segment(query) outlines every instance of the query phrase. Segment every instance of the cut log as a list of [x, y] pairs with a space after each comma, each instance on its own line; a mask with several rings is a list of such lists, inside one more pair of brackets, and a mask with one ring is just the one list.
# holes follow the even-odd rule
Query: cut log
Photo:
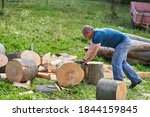
[[38, 67], [34, 61], [35, 60], [29, 59], [15, 59], [13, 60], [8, 62], [8, 64], [6, 66], [6, 75], [11, 82], [25, 82], [29, 80], [31, 80], [35, 78], [38, 72]]
[[42, 58], [42, 64], [50, 63], [51, 57], [51, 55], [52, 54], [49, 53], [45, 54]]
[[72, 62], [63, 62], [59, 64], [56, 70], [56, 74], [57, 80], [60, 86], [66, 87], [73, 86], [78, 84], [82, 81], [84, 76], [84, 72], [82, 68], [77, 64]]
[[6, 66], [7, 62], [8, 64], [8, 59], [6, 55], [5, 57], [5, 55], [0, 53], [0, 67]]
[[23, 59], [33, 59], [37, 65], [40, 65], [41, 63], [41, 58], [40, 57], [36, 52], [28, 50], [24, 50], [26, 51], [20, 52], [9, 54], [7, 56], [9, 61], [11, 61], [11, 60], [20, 58]]
[[97, 84], [100, 78], [104, 78], [103, 65], [104, 64], [100, 62], [96, 62], [93, 61], [89, 62], [88, 61], [87, 65], [84, 65], [83, 67], [85, 74], [84, 81], [87, 83], [93, 84]]
[[6, 55], [5, 57], [5, 55], [0, 53], [0, 73], [5, 73], [5, 69], [7, 62], [8, 64], [8, 59]]
[[96, 99], [99, 100], [125, 100], [126, 98], [127, 91], [126, 84], [126, 83], [122, 81], [112, 80], [107, 79], [103, 78], [101, 79], [100, 79], [97, 85], [96, 90]]
[[5, 49], [4, 45], [0, 43], [0, 54], [5, 54]]
[[137, 72], [137, 73], [142, 79], [149, 78], [150, 78], [150, 72]]

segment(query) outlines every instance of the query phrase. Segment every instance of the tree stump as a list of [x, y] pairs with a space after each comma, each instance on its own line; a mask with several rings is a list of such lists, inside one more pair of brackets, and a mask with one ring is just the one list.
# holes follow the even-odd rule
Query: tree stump
[[104, 79], [100, 79], [97, 85], [96, 90], [96, 99], [99, 100], [125, 100], [126, 98], [127, 91], [126, 84], [126, 83], [122, 81], [112, 80], [107, 79], [103, 78]]
[[83, 65], [83, 67], [85, 74], [84, 81], [88, 83], [95, 84], [97, 84], [100, 78], [104, 78], [103, 65], [103, 63], [99, 62], [92, 61], [90, 62], [86, 63], [88, 64]]
[[0, 52], [1, 54], [5, 54], [5, 49], [4, 45], [0, 43]]
[[80, 65], [77, 64], [72, 62], [61, 62], [61, 63], [57, 65], [56, 73], [56, 77], [58, 82], [60, 86], [66, 87], [73, 86], [78, 84], [82, 81], [84, 76], [84, 72], [82, 68], [81, 69]]
[[7, 56], [9, 61], [15, 59], [20, 59], [18, 58], [25, 59], [33, 59], [37, 65], [40, 65], [41, 63], [41, 58], [40, 57], [36, 52], [28, 50], [24, 50], [26, 51], [20, 52], [9, 54]]
[[8, 63], [6, 66], [6, 75], [11, 82], [25, 82], [29, 80], [31, 80], [35, 78], [38, 72], [38, 67], [34, 61], [35, 60], [29, 59], [15, 59], [9, 62]]
[[6, 55], [5, 57], [5, 55], [0, 53], [0, 73], [5, 73], [5, 69], [7, 62], [8, 64], [8, 59]]

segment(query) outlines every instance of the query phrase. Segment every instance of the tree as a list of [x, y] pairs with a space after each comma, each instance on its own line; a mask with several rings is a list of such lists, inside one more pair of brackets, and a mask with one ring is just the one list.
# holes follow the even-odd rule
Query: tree
[[2, 10], [0, 14], [3, 15], [4, 15], [4, 0], [2, 0]]

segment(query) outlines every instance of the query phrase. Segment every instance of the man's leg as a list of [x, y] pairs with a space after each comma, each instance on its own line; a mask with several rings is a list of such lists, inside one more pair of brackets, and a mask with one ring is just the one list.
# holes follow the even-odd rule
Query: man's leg
[[123, 81], [124, 77], [123, 69], [122, 64], [127, 55], [127, 54], [130, 44], [126, 44], [126, 42], [122, 42], [124, 43], [121, 43], [116, 47], [112, 58], [112, 62], [113, 74], [114, 80], [119, 80]]
[[125, 59], [123, 62], [123, 70], [126, 75], [131, 81], [132, 85], [131, 83], [130, 88], [133, 88], [134, 87], [142, 81], [142, 80], [136, 73], [133, 69], [127, 62]]

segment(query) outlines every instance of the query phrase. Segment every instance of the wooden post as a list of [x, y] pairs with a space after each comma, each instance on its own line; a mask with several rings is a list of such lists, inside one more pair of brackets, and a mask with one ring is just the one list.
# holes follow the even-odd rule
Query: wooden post
[[99, 62], [97, 62], [91, 61], [93, 62], [88, 62], [87, 65], [84, 65], [83, 68], [85, 72], [85, 74], [84, 81], [88, 83], [95, 84], [97, 84], [100, 78], [104, 78], [103, 67], [103, 63]]
[[100, 79], [97, 85], [96, 90], [96, 99], [99, 100], [125, 100], [126, 98], [127, 91], [126, 84], [124, 81], [111, 80], [103, 78], [101, 79]]
[[15, 59], [9, 62], [8, 63], [6, 66], [6, 75], [11, 82], [25, 82], [29, 80], [31, 80], [35, 78], [38, 72], [38, 67], [34, 61], [35, 60], [29, 59]]
[[58, 66], [56, 70], [56, 77], [58, 82], [60, 86], [66, 87], [73, 86], [78, 84], [82, 81], [84, 76], [84, 72], [82, 68], [81, 69], [80, 65], [77, 64], [72, 62], [63, 62], [57, 65]]

